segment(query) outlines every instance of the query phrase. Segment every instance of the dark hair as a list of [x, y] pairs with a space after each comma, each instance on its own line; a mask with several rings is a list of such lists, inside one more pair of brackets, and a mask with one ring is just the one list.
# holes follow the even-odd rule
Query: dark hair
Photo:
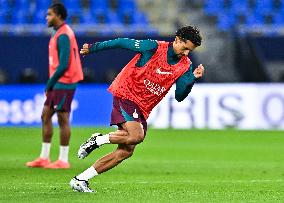
[[56, 15], [61, 16], [62, 21], [63, 20], [66, 20], [67, 16], [67, 11], [64, 5], [60, 3], [56, 3], [52, 4], [49, 8], [50, 9], [52, 9]]
[[190, 40], [195, 46], [199, 46], [201, 45], [202, 37], [201, 37], [199, 29], [193, 26], [184, 26], [186, 27], [179, 28], [176, 32], [176, 36], [180, 38], [182, 41], [186, 42], [186, 40]]

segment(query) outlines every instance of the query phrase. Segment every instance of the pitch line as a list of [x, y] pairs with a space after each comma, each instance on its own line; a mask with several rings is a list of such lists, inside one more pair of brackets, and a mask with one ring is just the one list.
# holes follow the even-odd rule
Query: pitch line
[[[277, 182], [279, 183], [284, 182], [284, 180], [282, 179], [274, 179], [276, 180], [270, 179], [254, 179], [250, 180], [214, 180], [208, 181], [192, 180], [172, 181], [105, 181], [101, 181], [98, 183], [109, 184], [167, 184], [186, 183], [262, 183]], [[20, 184], [31, 185], [50, 185], [50, 187], [58, 185], [69, 185], [69, 183], [52, 183], [34, 182], [26, 182]], [[97, 182], [93, 183], [96, 184], [96, 183]]]

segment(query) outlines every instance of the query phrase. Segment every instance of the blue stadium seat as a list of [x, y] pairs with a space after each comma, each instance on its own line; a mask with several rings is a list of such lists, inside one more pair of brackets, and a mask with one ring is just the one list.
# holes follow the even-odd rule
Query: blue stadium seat
[[33, 16], [33, 23], [36, 24], [46, 24], [46, 18], [45, 20], [46, 16], [46, 10], [38, 10], [40, 11], [36, 11]]
[[[277, 13], [284, 15], [284, 5], [278, 11]], [[283, 0], [284, 1], [284, 0]], [[284, 3], [283, 4], [284, 4]]]
[[230, 30], [233, 26], [235, 22], [235, 15], [231, 13], [222, 12], [218, 14], [217, 19], [217, 26], [219, 30], [225, 32]]
[[274, 15], [274, 24], [279, 25], [284, 25], [284, 17], [283, 13], [278, 13]]
[[6, 24], [6, 20], [5, 13], [7, 12], [4, 11], [0, 11], [0, 24]]
[[18, 10], [22, 10], [29, 11], [31, 7], [31, 1], [29, 0], [17, 0], [16, 9]]
[[81, 15], [82, 15], [80, 11], [81, 10], [71, 10], [71, 8], [68, 12], [68, 16], [66, 20], [68, 22], [66, 23], [73, 24], [77, 24], [81, 23], [81, 18], [82, 20]]
[[255, 25], [259, 25], [264, 24], [264, 20], [262, 15], [260, 13], [256, 12], [255, 13], [251, 13], [247, 15], [247, 20], [246, 25], [251, 26]]
[[234, 15], [234, 21], [233, 23], [237, 25], [243, 25], [247, 23], [247, 16], [249, 12], [244, 12], [242, 13], [236, 13], [232, 14]]
[[92, 12], [92, 16], [95, 18], [97, 23], [102, 24], [106, 23], [107, 19], [106, 18], [106, 13], [105, 11], [100, 9], [98, 9], [90, 11]]
[[51, 1], [49, 0], [36, 0], [36, 6], [37, 10], [47, 10], [50, 5], [51, 5]]
[[263, 24], [275, 24], [275, 12], [273, 11], [262, 11], [259, 15], [263, 16], [262, 17]]
[[73, 11], [80, 11], [81, 9], [81, 5], [79, 1], [80, 0], [65, 0], [64, 4], [68, 11], [72, 10]]
[[134, 14], [136, 15], [133, 15], [133, 23], [135, 24], [144, 25], [148, 25], [149, 23], [149, 21], [147, 17], [144, 12], [138, 11]]
[[149, 23], [149, 21], [147, 17], [144, 12], [139, 11], [123, 10], [119, 12], [120, 21], [125, 24], [131, 24], [148, 25]]
[[273, 10], [273, 4], [272, 0], [255, 0], [256, 5], [255, 7], [255, 11], [258, 12], [268, 12]]
[[95, 12], [99, 10], [100, 12], [105, 11], [109, 9], [108, 1], [106, 0], [92, 0], [91, 3], [91, 9], [94, 13]]
[[276, 10], [280, 10], [284, 5], [284, 0], [273, 0], [272, 5], [273, 3], [273, 9]]
[[3, 16], [5, 24], [12, 24], [12, 20], [14, 13], [11, 11], [4, 11]]
[[248, 1], [246, 0], [238, 0], [240, 1], [233, 0], [231, 4], [231, 6], [230, 11], [235, 14], [240, 14], [248, 11], [249, 10]]
[[97, 20], [95, 16], [94, 17], [90, 11], [84, 11], [81, 16], [81, 23], [84, 24], [96, 24], [97, 22]]
[[[66, 7], [68, 11], [67, 23], [78, 23], [86, 25], [102, 23], [111, 25], [109, 29], [102, 31], [97, 31], [104, 35], [123, 34], [124, 30], [123, 25], [125, 19], [127, 19], [127, 23], [134, 29], [126, 30], [126, 34], [142, 33], [144, 30], [141, 31], [141, 26], [145, 26], [145, 32], [150, 33], [154, 35], [158, 33], [156, 29], [149, 29], [149, 21], [146, 15], [137, 8], [136, 0], [113, 0], [112, 4], [109, 0], [87, 0], [83, 2], [83, 0], [60, 0]], [[0, 0], [0, 24], [14, 24], [16, 25], [32, 23], [36, 25], [33, 34], [37, 35], [41, 33], [43, 26], [46, 26], [46, 14], [48, 7], [55, 1], [47, 0]], [[80, 6], [84, 4], [84, 8]], [[89, 4], [91, 8], [87, 8]], [[111, 3], [112, 8], [109, 7]]]
[[128, 10], [133, 11], [137, 10], [137, 8], [136, 1], [134, 0], [119, 0], [119, 9], [120, 11], [124, 10]]
[[26, 12], [24, 11], [17, 11], [19, 12], [14, 12], [12, 16], [12, 24], [25, 24], [27, 23], [27, 19]]
[[0, 0], [0, 10], [5, 11], [11, 11], [13, 8], [13, 4], [12, 6], [9, 0]]
[[211, 15], [215, 15], [222, 11], [224, 7], [224, 3], [223, 0], [206, 0], [205, 3], [205, 7], [204, 7], [206, 14]]
[[119, 18], [120, 18], [122, 23], [127, 24], [133, 24], [134, 22], [134, 17], [136, 14], [137, 13], [131, 10], [122, 10], [118, 12]]
[[119, 17], [118, 13], [114, 11], [108, 11], [106, 15], [106, 23], [109, 24], [121, 24], [121, 19]]

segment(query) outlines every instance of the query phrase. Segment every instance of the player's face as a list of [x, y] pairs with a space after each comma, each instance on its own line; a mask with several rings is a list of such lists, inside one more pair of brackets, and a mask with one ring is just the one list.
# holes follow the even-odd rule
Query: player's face
[[56, 22], [57, 21], [59, 17], [56, 15], [52, 9], [48, 9], [46, 17], [48, 27], [52, 27], [55, 26]]
[[174, 51], [180, 59], [183, 55], [188, 56], [188, 54], [196, 48], [196, 47], [190, 40], [186, 40], [186, 42], [182, 41], [184, 40], [179, 39], [179, 37], [176, 37], [175, 42], [174, 40], [173, 47]]

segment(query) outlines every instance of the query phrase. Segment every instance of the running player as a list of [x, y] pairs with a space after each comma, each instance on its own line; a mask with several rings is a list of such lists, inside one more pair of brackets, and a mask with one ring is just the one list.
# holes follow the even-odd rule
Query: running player
[[135, 146], [143, 141], [145, 137], [147, 129], [147, 125], [146, 121], [152, 109], [160, 102], [170, 89], [173, 84], [176, 83], [175, 98], [179, 102], [185, 99], [190, 92], [194, 84], [195, 80], [203, 76], [204, 72], [204, 68], [202, 64], [193, 70], [193, 66], [187, 55], [196, 48], [201, 45], [202, 38], [198, 29], [191, 26], [186, 26], [177, 30], [175, 40], [171, 43], [162, 41], [146, 40], [138, 40], [123, 38], [91, 44], [84, 44], [80, 52], [83, 55], [96, 52], [107, 49], [118, 48], [130, 49], [138, 53], [123, 69], [115, 79], [108, 90], [113, 94], [113, 107], [111, 117], [111, 125], [117, 125], [119, 130], [104, 135], [97, 133], [93, 134], [86, 142], [81, 145], [77, 156], [82, 159], [89, 155], [95, 149], [105, 144], [118, 144], [117, 149], [111, 153], [106, 155], [95, 162], [92, 166], [73, 178], [70, 182], [71, 188], [76, 191], [85, 192], [94, 192], [89, 187], [88, 180], [106, 171], [111, 169], [132, 155], [135, 149]]

